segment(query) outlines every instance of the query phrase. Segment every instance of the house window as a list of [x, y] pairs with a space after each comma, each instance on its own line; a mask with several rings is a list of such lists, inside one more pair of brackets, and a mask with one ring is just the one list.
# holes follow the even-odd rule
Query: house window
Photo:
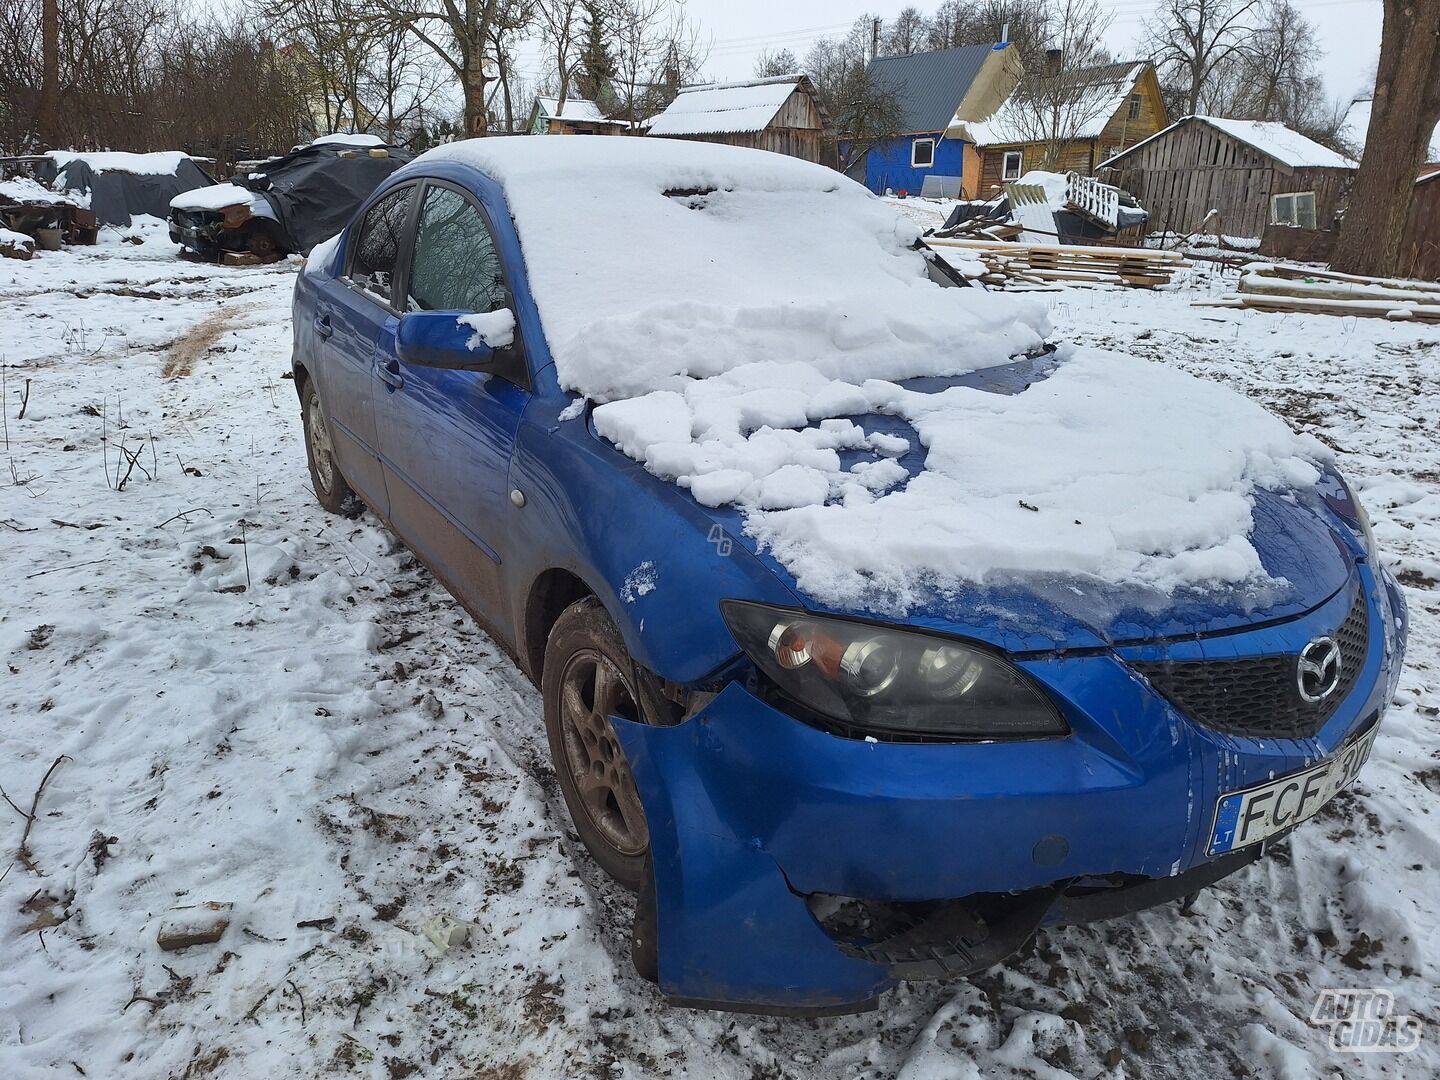
[[912, 143], [912, 168], [930, 168], [934, 163], [935, 138], [925, 138], [923, 139], [915, 139]]
[[1133, 120], [1139, 119], [1141, 114], [1142, 100], [1141, 95], [1135, 94], [1129, 98], [1128, 119]]
[[1316, 215], [1315, 192], [1281, 193], [1272, 197], [1272, 207], [1271, 222], [1275, 224], [1289, 225], [1309, 229], [1316, 228]]
[[1009, 181], [1019, 179], [1023, 173], [1023, 151], [1008, 151], [1003, 154], [1002, 169], [1002, 180]]

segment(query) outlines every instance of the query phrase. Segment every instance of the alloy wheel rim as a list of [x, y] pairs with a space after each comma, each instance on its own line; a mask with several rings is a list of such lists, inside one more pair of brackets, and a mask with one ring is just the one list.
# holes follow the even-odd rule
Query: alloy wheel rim
[[322, 487], [327, 493], [333, 490], [333, 460], [331, 443], [327, 428], [319, 406], [318, 397], [312, 390], [307, 399], [307, 427], [310, 438], [310, 444], [316, 475]]
[[633, 694], [623, 675], [609, 659], [593, 650], [582, 650], [571, 656], [561, 677], [560, 718], [566, 765], [575, 783], [584, 812], [610, 847], [623, 856], [640, 856], [648, 845], [648, 831], [633, 774], [608, 717], [614, 714], [633, 721], [641, 718]]

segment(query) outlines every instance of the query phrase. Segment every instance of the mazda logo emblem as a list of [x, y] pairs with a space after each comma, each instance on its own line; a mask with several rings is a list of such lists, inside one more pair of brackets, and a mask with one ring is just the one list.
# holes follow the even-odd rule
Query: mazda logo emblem
[[1341, 648], [1333, 638], [1323, 637], [1310, 641], [1301, 652], [1297, 660], [1297, 687], [1302, 700], [1312, 704], [1321, 703], [1333, 694], [1340, 683], [1342, 668]]

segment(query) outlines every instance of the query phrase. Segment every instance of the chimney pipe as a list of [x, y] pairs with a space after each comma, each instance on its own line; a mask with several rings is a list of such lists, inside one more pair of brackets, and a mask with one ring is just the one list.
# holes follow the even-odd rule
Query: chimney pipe
[[1047, 76], [1055, 76], [1059, 74], [1062, 66], [1063, 54], [1061, 49], [1055, 48], [1046, 50], [1045, 56], [1044, 71]]

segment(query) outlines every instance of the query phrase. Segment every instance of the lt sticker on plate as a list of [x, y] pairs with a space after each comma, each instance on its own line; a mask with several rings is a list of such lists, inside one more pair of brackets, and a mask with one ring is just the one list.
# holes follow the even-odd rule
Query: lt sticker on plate
[[1368, 758], [1379, 727], [1378, 723], [1361, 737], [1352, 741], [1331, 757], [1311, 768], [1256, 787], [1223, 795], [1217, 802], [1215, 822], [1208, 853], [1212, 856], [1251, 845], [1290, 828], [1314, 815], [1341, 790], [1354, 780]]

